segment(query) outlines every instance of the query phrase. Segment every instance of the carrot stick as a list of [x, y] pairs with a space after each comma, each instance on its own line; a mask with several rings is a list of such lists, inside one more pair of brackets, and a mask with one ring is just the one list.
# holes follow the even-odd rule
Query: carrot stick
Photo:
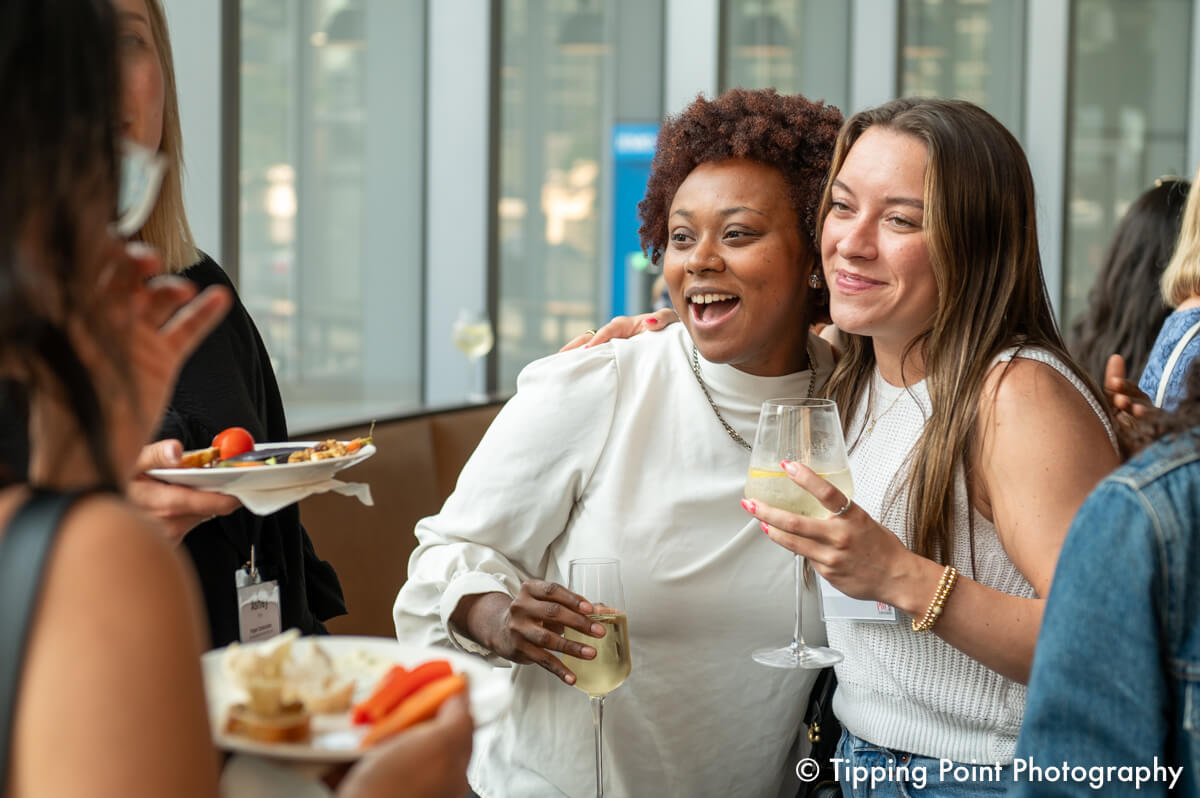
[[354, 706], [352, 714], [352, 723], [357, 724], [372, 723], [372, 718], [368, 711], [368, 707], [379, 702], [381, 694], [390, 688], [391, 684], [409, 672], [402, 666], [397, 664], [391, 667], [379, 680], [369, 696]]
[[[405, 699], [426, 685], [436, 680], [450, 675], [452, 670], [448, 660], [433, 660], [422, 664], [410, 671], [382, 686], [369, 698], [360, 705], [363, 709], [362, 716], [366, 719], [360, 722], [375, 723], [388, 714]], [[356, 718], [359, 715], [356, 707]]]
[[371, 727], [363, 738], [362, 746], [366, 747], [419, 723], [433, 718], [444, 701], [450, 697], [467, 689], [467, 680], [462, 674], [450, 674], [427, 684], [406, 699], [390, 713]]

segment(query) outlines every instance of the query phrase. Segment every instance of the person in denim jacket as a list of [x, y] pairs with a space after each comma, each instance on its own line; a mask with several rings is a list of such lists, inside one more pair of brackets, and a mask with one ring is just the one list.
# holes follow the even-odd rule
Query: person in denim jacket
[[[1188, 396], [1170, 423], [1174, 429], [1105, 479], [1083, 504], [1064, 543], [1041, 628], [1016, 759], [1024, 768], [1010, 796], [1045, 796], [1089, 793], [1097, 780], [1101, 792], [1200, 795], [1200, 369], [1191, 370]], [[1062, 768], [1064, 762], [1075, 771], [1065, 780], [1049, 782], [1049, 771], [1036, 772], [1030, 766]]]

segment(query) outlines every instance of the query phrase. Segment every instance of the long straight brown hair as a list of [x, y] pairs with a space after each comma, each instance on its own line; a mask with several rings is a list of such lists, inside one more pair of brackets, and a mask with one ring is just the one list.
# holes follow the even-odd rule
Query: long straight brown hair
[[[911, 342], [904, 356], [918, 347], [923, 358], [932, 411], [909, 458], [906, 480], [897, 487], [907, 491], [912, 548], [916, 553], [946, 564], [953, 555], [956, 473], [965, 476], [968, 503], [973, 503], [970, 466], [983, 387], [996, 355], [1011, 346], [1040, 347], [1060, 357], [1105, 408], [1107, 404], [1102, 394], [1068, 354], [1055, 321], [1042, 271], [1037, 238], [1033, 182], [1025, 155], [1017, 141], [996, 119], [979, 107], [966, 101], [912, 98], [896, 100], [852, 116], [840, 131], [819, 215], [822, 224], [830, 209], [830, 187], [853, 145], [866, 130], [877, 125], [924, 142], [927, 154], [923, 191], [925, 240], [938, 291], [938, 306], [930, 326]], [[827, 385], [827, 394], [846, 410], [855, 407], [869, 387], [876, 363], [871, 338], [848, 334], [846, 350]]]

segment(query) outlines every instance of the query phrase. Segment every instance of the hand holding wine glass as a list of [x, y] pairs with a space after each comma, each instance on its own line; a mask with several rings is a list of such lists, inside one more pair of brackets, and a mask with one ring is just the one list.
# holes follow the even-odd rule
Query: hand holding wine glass
[[920, 562], [924, 559], [907, 548], [898, 535], [875, 520], [836, 485], [804, 465], [789, 462], [786, 472], [798, 486], [815, 496], [828, 513], [825, 518], [807, 517], [761, 503], [747, 509], [764, 524], [764, 530], [773, 541], [799, 556], [804, 556], [831, 585], [850, 598], [874, 601], [900, 606], [906, 581], [920, 571]]
[[[515, 663], [539, 665], [570, 686], [576, 677], [554, 652], [572, 655], [571, 662], [587, 661], [594, 657], [597, 637], [603, 634], [603, 626], [588, 619], [596, 610], [592, 603], [559, 584], [543, 580], [530, 579], [523, 582], [515, 598], [499, 591], [469, 595], [459, 602], [451, 616], [451, 623], [494, 653]], [[573, 630], [570, 638], [562, 636], [567, 629]]]
[[591, 703], [595, 738], [596, 788], [597, 798], [603, 797], [603, 769], [602, 736], [603, 703], [607, 694], [621, 685], [631, 672], [631, 662], [627, 621], [618, 559], [589, 558], [572, 560], [570, 564], [570, 590], [587, 597], [595, 610], [587, 617], [605, 627], [605, 635], [599, 639], [587, 638], [569, 626], [565, 631], [566, 639], [589, 642], [596, 649], [596, 656], [589, 660], [577, 659], [568, 655], [563, 658], [574, 671], [577, 678], [574, 686], [588, 694]]
[[[763, 403], [755, 438], [745, 492], [746, 497], [789, 512], [812, 518], [827, 518], [835, 512], [828, 509], [811, 493], [797, 485], [783, 469], [783, 462], [798, 462], [808, 466], [842, 491], [848, 501], [853, 491], [845, 445], [835, 402], [823, 399], [779, 399]], [[803, 557], [795, 554], [795, 619], [791, 644], [779, 648], [763, 648], [752, 653], [756, 661], [769, 666], [783, 668], [823, 668], [841, 661], [841, 653], [829, 648], [805, 646], [801, 628], [801, 610]]]

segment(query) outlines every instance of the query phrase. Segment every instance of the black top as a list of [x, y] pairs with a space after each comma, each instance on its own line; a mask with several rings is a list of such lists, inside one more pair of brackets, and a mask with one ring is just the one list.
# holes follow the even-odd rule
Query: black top
[[[250, 544], [256, 545], [256, 564], [264, 580], [279, 579], [283, 628], [298, 628], [304, 633], [325, 632], [322, 621], [347, 613], [341, 587], [331, 564], [319, 559], [300, 521], [298, 505], [293, 504], [271, 515], [261, 518], [244, 509], [201, 524], [189, 532], [183, 542], [195, 564], [209, 620], [212, 644], [217, 647], [239, 639], [234, 571], [249, 560]], [[263, 341], [236, 292], [230, 313], [202, 343], [183, 366], [158, 438], [178, 438], [187, 450], [207, 447], [216, 433], [228, 427], [242, 426], [261, 442], [288, 440], [281, 395]], [[28, 459], [26, 407], [10, 391], [0, 409], [0, 459], [16, 478], [24, 478]], [[218, 283], [235, 290], [227, 275], [211, 258], [205, 256], [182, 273], [201, 289]]]

